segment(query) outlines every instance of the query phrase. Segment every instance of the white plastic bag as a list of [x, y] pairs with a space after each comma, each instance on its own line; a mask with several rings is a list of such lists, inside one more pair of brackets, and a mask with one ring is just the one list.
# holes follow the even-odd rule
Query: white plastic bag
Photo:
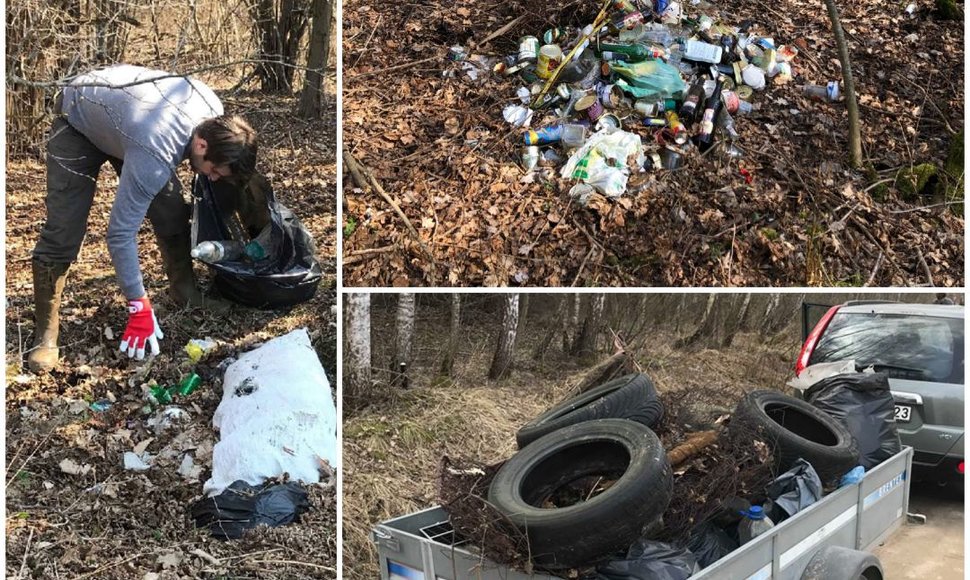
[[301, 328], [266, 343], [257, 349], [243, 355], [227, 368], [223, 384], [223, 398], [213, 417], [213, 426], [220, 430], [220, 440], [213, 448], [212, 476], [204, 485], [203, 491], [211, 497], [220, 493], [234, 481], [241, 480], [255, 486], [267, 479], [288, 473], [291, 480], [314, 483], [319, 481], [319, 468], [322, 460], [327, 460], [333, 468], [338, 466], [339, 454], [336, 439], [337, 416], [330, 386], [306, 330]]
[[634, 155], [636, 168], [641, 167], [645, 160], [640, 136], [624, 131], [609, 132], [601, 131], [592, 135], [569, 159], [560, 172], [561, 177], [577, 179], [592, 186], [599, 192], [610, 197], [618, 197], [625, 193], [630, 169], [626, 165], [630, 157]]

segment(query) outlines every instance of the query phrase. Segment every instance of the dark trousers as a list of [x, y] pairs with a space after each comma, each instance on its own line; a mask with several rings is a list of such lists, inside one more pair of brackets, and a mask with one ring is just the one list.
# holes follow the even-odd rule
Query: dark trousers
[[[76, 260], [83, 241], [100, 171], [105, 162], [109, 162], [120, 176], [123, 161], [110, 156], [101, 151], [62, 117], [58, 117], [53, 121], [47, 145], [47, 193], [46, 198], [47, 218], [33, 252], [34, 259], [50, 263], [70, 263]], [[180, 183], [175, 176], [155, 197], [148, 210], [147, 215], [158, 238], [162, 239], [190, 232], [190, 206], [183, 200]]]

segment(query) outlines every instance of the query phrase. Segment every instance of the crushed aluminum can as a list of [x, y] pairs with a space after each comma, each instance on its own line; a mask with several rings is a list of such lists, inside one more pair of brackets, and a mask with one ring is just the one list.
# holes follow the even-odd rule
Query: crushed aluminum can
[[467, 49], [459, 45], [456, 45], [449, 48], [449, 52], [448, 56], [449, 60], [457, 62], [463, 61], [467, 59], [468, 55]]
[[665, 146], [660, 152], [663, 169], [672, 170], [680, 168], [683, 165], [684, 151], [680, 149], [669, 146]]
[[596, 123], [595, 128], [597, 132], [605, 129], [606, 133], [611, 133], [622, 128], [621, 120], [614, 114], [609, 113], [601, 116]]

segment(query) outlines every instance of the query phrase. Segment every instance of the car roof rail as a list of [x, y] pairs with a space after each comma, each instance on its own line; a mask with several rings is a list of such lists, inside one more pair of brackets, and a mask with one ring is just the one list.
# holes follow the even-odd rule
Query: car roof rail
[[845, 302], [842, 306], [855, 306], [871, 304], [903, 304], [903, 302], [892, 300], [853, 300]]

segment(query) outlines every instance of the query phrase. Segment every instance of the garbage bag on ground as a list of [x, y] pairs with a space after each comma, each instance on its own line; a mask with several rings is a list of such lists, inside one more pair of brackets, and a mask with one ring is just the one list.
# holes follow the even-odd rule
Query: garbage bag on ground
[[597, 580], [685, 580], [699, 570], [695, 557], [689, 549], [678, 549], [668, 544], [644, 539], [639, 539], [631, 546], [625, 556], [610, 561], [597, 567]]
[[630, 94], [639, 99], [646, 99], [656, 101], [672, 98], [682, 99], [687, 87], [676, 68], [658, 60], [650, 60], [631, 63], [627, 63], [620, 61], [612, 64], [612, 69], [623, 78], [617, 81], [623, 91]]
[[805, 392], [805, 397], [811, 404], [837, 419], [847, 427], [857, 441], [860, 453], [860, 464], [868, 470], [901, 451], [901, 444], [895, 423], [895, 405], [886, 373], [849, 373], [826, 378], [816, 383]]
[[[197, 175], [193, 184], [193, 199], [192, 243], [194, 247], [203, 242], [233, 240], [244, 243], [249, 239], [268, 238], [267, 242], [261, 245], [264, 255], [257, 260], [246, 256], [236, 259], [206, 264], [215, 271], [214, 285], [224, 297], [245, 305], [258, 308], [276, 308], [294, 305], [312, 298], [320, 281], [322, 272], [315, 256], [315, 245], [309, 233], [291, 211], [277, 200], [266, 178], [256, 177], [243, 188], [222, 180], [214, 183], [204, 176]], [[268, 227], [268, 235], [262, 232]]]
[[214, 537], [225, 540], [240, 538], [244, 531], [260, 525], [275, 527], [298, 521], [300, 516], [309, 506], [306, 492], [298, 483], [290, 482], [280, 484], [268, 483], [256, 488], [241, 480], [234, 482], [218, 496], [204, 498], [192, 505], [191, 513], [197, 527], [208, 527]]
[[803, 459], [798, 459], [791, 469], [777, 477], [765, 490], [769, 500], [766, 504], [766, 511], [769, 518], [775, 523], [779, 523], [818, 501], [823, 496], [821, 480], [812, 465]]
[[319, 470], [324, 459], [334, 467], [338, 467], [339, 455], [336, 439], [337, 415], [330, 386], [305, 329], [301, 328], [269, 341], [255, 350], [244, 354], [227, 368], [223, 384], [223, 397], [213, 417], [213, 425], [220, 430], [220, 441], [213, 447], [212, 476], [204, 485], [204, 492], [211, 497], [220, 493], [231, 483], [241, 479], [253, 486], [288, 473], [290, 479], [314, 484], [320, 480]]
[[709, 522], [703, 522], [694, 528], [686, 546], [695, 557], [699, 566], [704, 569], [739, 547], [739, 542], [731, 537], [726, 531]]

